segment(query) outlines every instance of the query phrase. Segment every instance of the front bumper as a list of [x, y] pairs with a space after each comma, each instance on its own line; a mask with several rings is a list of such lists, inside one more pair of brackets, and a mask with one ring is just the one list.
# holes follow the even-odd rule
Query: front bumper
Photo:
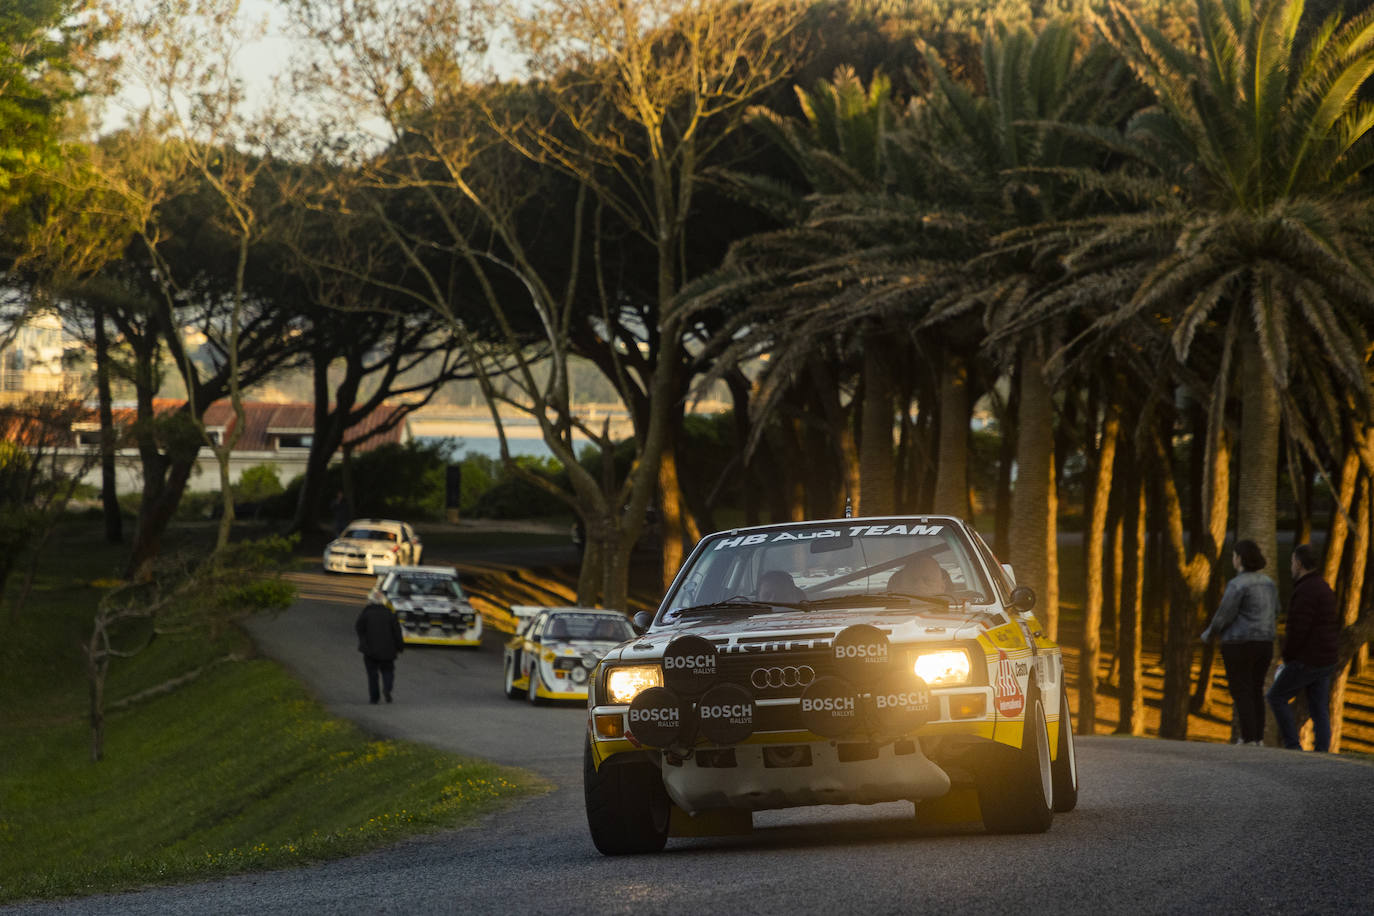
[[907, 740], [876, 746], [819, 741], [793, 745], [746, 744], [734, 747], [725, 755], [698, 752], [683, 761], [661, 754], [663, 782], [671, 800], [688, 813], [723, 808], [758, 810], [822, 804], [870, 804], [907, 799], [935, 798], [947, 794], [951, 781], [946, 772], [923, 755], [919, 741]]
[[574, 674], [574, 669], [567, 668], [559, 669], [551, 667], [550, 663], [541, 660], [539, 681], [535, 689], [537, 698], [557, 701], [562, 700], [575, 700], [587, 702], [589, 678], [584, 667], [577, 669], [580, 673], [580, 681]]
[[408, 619], [402, 615], [400, 621], [404, 642], [409, 645], [439, 645], [476, 646], [480, 644], [482, 632], [482, 622], [479, 616], [465, 622], [461, 619], [450, 619], [448, 615], [430, 615], [414, 615]]
[[394, 567], [397, 559], [391, 553], [374, 555], [351, 553], [330, 552], [323, 556], [323, 566], [327, 572], [355, 573], [373, 575], [377, 569]]
[[[757, 810], [819, 804], [871, 803], [944, 797], [952, 785], [946, 759], [956, 761], [972, 743], [1020, 742], [1019, 722], [1014, 732], [993, 713], [992, 687], [968, 686], [931, 691], [933, 718], [904, 735], [862, 736], [834, 740], [802, 728], [799, 699], [759, 699], [758, 729], [737, 745], [722, 746], [698, 741], [687, 753], [646, 748], [630, 732], [627, 705], [592, 706], [589, 721], [593, 758], [598, 768], [611, 758], [621, 754], [646, 755], [661, 766], [665, 788], [674, 802], [689, 813], [722, 808]], [[965, 715], [969, 709], [984, 709], [984, 715]]]

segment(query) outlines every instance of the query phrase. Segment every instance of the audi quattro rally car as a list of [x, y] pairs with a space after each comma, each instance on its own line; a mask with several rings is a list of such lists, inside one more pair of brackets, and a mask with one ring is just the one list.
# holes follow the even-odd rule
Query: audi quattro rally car
[[706, 833], [712, 823], [747, 829], [751, 811], [818, 804], [916, 801], [918, 815], [975, 799], [984, 824], [992, 832], [1039, 832], [1049, 828], [1054, 813], [1076, 805], [1078, 779], [1061, 655], [1032, 613], [1035, 594], [1015, 582], [971, 526], [951, 516], [834, 519], [737, 529], [703, 537], [681, 569], [656, 614], [636, 616], [643, 635], [607, 653], [589, 687], [589, 728], [584, 757], [586, 811], [593, 842], [605, 855], [658, 851], [669, 833]]
[[365, 518], [352, 521], [338, 538], [328, 543], [323, 554], [323, 567], [325, 572], [339, 572], [376, 574], [379, 568], [419, 564], [422, 550], [421, 539], [409, 524], [394, 520]]
[[545, 700], [586, 700], [590, 674], [606, 651], [636, 635], [628, 620], [622, 612], [573, 607], [555, 607], [513, 606], [512, 611], [521, 620], [516, 633], [506, 644], [503, 653], [504, 692], [511, 700], [523, 696], [537, 704]]
[[405, 644], [479, 646], [482, 632], [482, 619], [463, 594], [455, 568], [436, 566], [403, 566], [394, 568], [380, 576], [368, 596], [369, 601], [384, 604], [398, 617]]

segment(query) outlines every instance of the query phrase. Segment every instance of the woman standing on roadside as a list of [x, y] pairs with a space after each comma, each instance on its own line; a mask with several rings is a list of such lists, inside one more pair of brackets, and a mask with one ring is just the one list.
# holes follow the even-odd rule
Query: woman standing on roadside
[[1249, 539], [1236, 542], [1233, 549], [1233, 565], [1238, 573], [1228, 584], [1218, 608], [1208, 626], [1201, 635], [1202, 641], [1219, 640], [1223, 662], [1240, 730], [1240, 744], [1262, 744], [1265, 725], [1264, 681], [1272, 656], [1278, 606], [1277, 587], [1272, 579], [1260, 572], [1266, 566], [1266, 559], [1256, 543]]

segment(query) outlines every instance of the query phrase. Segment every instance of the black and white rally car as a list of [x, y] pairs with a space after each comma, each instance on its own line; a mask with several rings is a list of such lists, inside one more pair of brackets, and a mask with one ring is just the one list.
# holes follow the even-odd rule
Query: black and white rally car
[[954, 516], [844, 518], [737, 529], [703, 537], [681, 569], [657, 612], [636, 618], [643, 634], [606, 654], [591, 683], [584, 765], [586, 812], [593, 841], [605, 855], [658, 851], [670, 836], [747, 830], [753, 811], [797, 806], [913, 800], [918, 817], [939, 817], [953, 810], [971, 811], [992, 832], [1040, 832], [1076, 804], [1078, 779], [1061, 653], [1033, 614], [1034, 594], [1014, 581], [973, 528]]
[[453, 567], [433, 566], [398, 566], [380, 576], [368, 596], [368, 601], [384, 604], [398, 617], [405, 644], [447, 645], [475, 647], [480, 645], [482, 630], [482, 618], [469, 602], [460, 585], [457, 572]]

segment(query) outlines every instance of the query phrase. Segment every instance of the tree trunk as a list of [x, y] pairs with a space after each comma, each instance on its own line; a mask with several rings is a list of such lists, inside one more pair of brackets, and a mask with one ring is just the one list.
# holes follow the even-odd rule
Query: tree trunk
[[891, 373], [881, 335], [874, 333], [867, 337], [861, 417], [859, 461], [859, 491], [855, 513], [869, 516], [889, 515], [894, 511], [894, 390]]
[[671, 425], [659, 459], [657, 484], [661, 537], [661, 584], [666, 591], [681, 566], [685, 554], [684, 543], [686, 533], [681, 485], [677, 462], [677, 433], [681, 428], [681, 409], [675, 411], [678, 420]]
[[1054, 488], [1053, 422], [1054, 416], [1052, 395], [1044, 377], [1041, 345], [1037, 341], [1024, 350], [1021, 371], [1021, 400], [1017, 423], [1017, 479], [1012, 495], [1012, 513], [1010, 533], [1010, 559], [1018, 584], [1030, 586], [1038, 597], [1037, 612], [1051, 640], [1056, 638], [1058, 618], [1057, 597], [1057, 515]]
[[1323, 578], [1334, 585], [1338, 583], [1344, 549], [1349, 531], [1348, 515], [1357, 511], [1354, 501], [1360, 466], [1358, 448], [1349, 448], [1343, 461], [1337, 495], [1338, 502], [1331, 514], [1325, 542], [1325, 555]]
[[1078, 734], [1093, 735], [1096, 729], [1096, 695], [1097, 675], [1101, 654], [1101, 634], [1103, 595], [1104, 546], [1120, 423], [1116, 407], [1109, 405], [1103, 421], [1091, 502], [1090, 524], [1085, 536], [1084, 553], [1086, 588], [1079, 673]]
[[969, 519], [968, 452], [970, 411], [968, 370], [964, 360], [952, 357], [942, 364], [940, 387], [939, 430], [939, 445], [933, 511], [937, 514], [947, 514]]
[[1131, 456], [1123, 530], [1124, 534], [1122, 581], [1122, 602], [1118, 632], [1120, 665], [1118, 734], [1144, 735], [1145, 727], [1142, 675], [1143, 591], [1146, 551], [1146, 489], [1139, 458]]
[[[1352, 626], [1359, 617], [1371, 538], [1371, 503], [1374, 499], [1374, 477], [1365, 476], [1363, 485], [1359, 489], [1360, 497], [1351, 544], [1352, 561], [1349, 573], [1350, 588], [1346, 592], [1342, 617], [1343, 628]], [[1333, 677], [1330, 703], [1332, 736], [1330, 750], [1334, 752], [1339, 751], [1342, 736], [1346, 689], [1352, 666], [1348, 664], [1341, 667]]]
[[1277, 528], [1277, 504], [1280, 411], [1278, 394], [1262, 358], [1254, 330], [1247, 325], [1241, 336], [1242, 413], [1237, 502], [1237, 539], [1251, 539], [1258, 545], [1267, 561], [1264, 573], [1278, 581]]
[[108, 344], [103, 305], [96, 304], [93, 309], [96, 364], [96, 376], [100, 433], [101, 474], [102, 486], [101, 491], [105, 538], [108, 543], [121, 543], [123, 539], [122, 530], [122, 511], [118, 501], [115, 446], [115, 432], [113, 423]]
[[1001, 420], [1001, 440], [999, 444], [999, 453], [994, 524], [994, 542], [997, 555], [1004, 558], [1010, 556], [1010, 534], [1012, 503], [1012, 489], [1011, 482], [1017, 440], [1016, 431], [1016, 416], [1019, 409], [1019, 375], [1016, 375]]

